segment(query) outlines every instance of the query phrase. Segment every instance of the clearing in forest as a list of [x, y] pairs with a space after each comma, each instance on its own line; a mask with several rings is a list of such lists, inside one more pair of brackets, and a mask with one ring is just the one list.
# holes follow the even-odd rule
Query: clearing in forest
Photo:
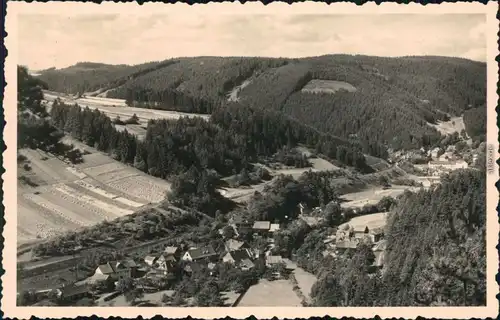
[[355, 92], [358, 90], [354, 86], [346, 82], [330, 80], [325, 80], [313, 79], [304, 86], [301, 91], [308, 93], [329, 93], [333, 94], [341, 90], [351, 92]]
[[387, 222], [387, 219], [389, 212], [380, 212], [382, 213], [377, 213], [360, 216], [352, 218], [351, 220], [343, 224], [338, 227], [339, 230], [346, 225], [350, 225], [354, 228], [363, 228], [367, 226], [370, 229], [380, 228], [384, 228]]
[[452, 134], [456, 132], [460, 134], [462, 130], [465, 130], [465, 125], [463, 119], [463, 117], [451, 117], [449, 121], [440, 121], [436, 124], [433, 124], [427, 123], [431, 126], [435, 128], [441, 133], [447, 135]]

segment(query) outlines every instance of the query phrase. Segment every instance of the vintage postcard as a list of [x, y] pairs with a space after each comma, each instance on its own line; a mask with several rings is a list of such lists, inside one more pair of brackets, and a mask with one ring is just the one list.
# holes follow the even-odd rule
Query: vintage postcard
[[236, 318], [308, 318], [312, 316], [406, 318], [484, 318], [497, 316], [498, 231], [498, 129], [496, 125], [498, 4], [380, 5], [302, 3], [298, 4], [214, 3], [205, 5], [112, 3], [7, 3], [6, 37], [5, 140], [3, 187], [5, 215], [1, 309], [8, 318], [55, 318], [83, 316], [153, 317]]

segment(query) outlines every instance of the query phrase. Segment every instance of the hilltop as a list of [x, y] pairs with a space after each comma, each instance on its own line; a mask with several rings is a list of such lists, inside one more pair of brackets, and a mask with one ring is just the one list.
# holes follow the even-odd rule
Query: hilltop
[[[234, 105], [281, 112], [303, 124], [312, 126], [322, 132], [358, 142], [365, 153], [385, 158], [387, 148], [398, 149], [409, 149], [432, 146], [445, 138], [436, 125], [453, 117], [462, 117], [468, 110], [484, 107], [486, 96], [486, 64], [458, 58], [438, 57], [412, 57], [390, 58], [344, 55], [329, 55], [297, 59], [245, 57], [207, 57], [179, 58], [131, 66], [82, 63], [63, 69], [50, 69], [41, 72], [40, 78], [48, 84], [50, 90], [67, 93], [94, 95], [125, 99], [130, 106], [210, 114], [229, 105]], [[477, 127], [471, 128], [466, 124], [465, 128], [470, 137], [482, 136]]]

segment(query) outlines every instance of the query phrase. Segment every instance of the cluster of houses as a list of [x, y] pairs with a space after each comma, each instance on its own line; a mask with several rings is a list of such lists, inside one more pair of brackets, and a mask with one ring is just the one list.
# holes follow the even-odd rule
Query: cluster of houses
[[255, 260], [262, 258], [268, 267], [284, 262], [282, 256], [272, 256], [269, 251], [263, 253], [256, 249], [252, 249], [249, 244], [240, 238], [239, 234], [243, 232], [250, 232], [255, 236], [260, 236], [271, 239], [273, 233], [280, 229], [280, 225], [267, 221], [257, 221], [250, 223], [241, 217], [233, 217], [228, 224], [235, 230], [235, 238], [226, 239], [223, 252], [218, 252], [210, 245], [189, 248], [185, 251], [176, 246], [166, 246], [163, 251], [156, 254], [149, 254], [144, 257], [142, 263], [129, 259], [107, 262], [98, 266], [93, 275], [82, 281], [64, 286], [55, 290], [60, 301], [74, 301], [90, 295], [90, 288], [93, 284], [106, 282], [115, 285], [122, 279], [127, 279], [139, 277], [144, 274], [150, 277], [160, 277], [168, 281], [176, 279], [180, 272], [190, 274], [205, 267], [213, 271], [217, 263], [228, 263], [242, 270], [250, 270], [255, 267]]
[[384, 238], [384, 230], [381, 228], [375, 228], [371, 229], [367, 226], [357, 226], [353, 227], [343, 228], [337, 230], [336, 234], [328, 237], [323, 241], [326, 246], [326, 250], [322, 253], [326, 256], [327, 255], [337, 256], [342, 254], [349, 249], [355, 249], [362, 243], [369, 243], [372, 245], [372, 249], [375, 256], [373, 267], [378, 268], [382, 268], [384, 264], [386, 241]]

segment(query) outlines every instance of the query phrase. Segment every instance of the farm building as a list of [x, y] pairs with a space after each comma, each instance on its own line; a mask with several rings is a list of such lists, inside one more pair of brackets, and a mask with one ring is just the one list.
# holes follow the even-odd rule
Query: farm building
[[255, 221], [252, 228], [254, 232], [254, 233], [261, 234], [266, 234], [269, 232], [271, 223], [268, 221]]
[[217, 257], [217, 253], [215, 251], [212, 246], [206, 246], [201, 248], [191, 249], [186, 252], [182, 258], [183, 261], [189, 261], [189, 262], [193, 261], [212, 260]]
[[280, 230], [280, 225], [278, 224], [270, 224], [270, 227], [269, 232], [275, 232], [279, 230]]
[[59, 299], [63, 301], [74, 301], [80, 299], [89, 295], [89, 289], [88, 285], [84, 284], [80, 285], [70, 284], [57, 289], [56, 290], [56, 294], [58, 298]]
[[98, 266], [94, 274], [94, 276], [102, 275], [106, 276], [110, 279], [114, 280], [133, 277], [137, 268], [136, 263], [132, 260], [124, 260], [122, 261], [114, 261]]
[[267, 256], [266, 257], [266, 266], [269, 267], [282, 263], [283, 263], [283, 259], [281, 256], [275, 255], [269, 255]]
[[464, 169], [468, 168], [468, 163], [462, 160], [457, 160], [459, 161], [430, 161], [428, 164], [428, 168], [431, 169], [444, 169], [451, 170]]

